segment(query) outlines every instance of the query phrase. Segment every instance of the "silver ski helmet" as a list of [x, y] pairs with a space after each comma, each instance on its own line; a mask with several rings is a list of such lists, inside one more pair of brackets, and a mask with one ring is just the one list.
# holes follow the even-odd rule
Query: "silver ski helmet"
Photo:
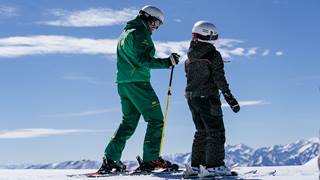
[[157, 28], [164, 23], [164, 15], [160, 9], [154, 6], [148, 5], [146, 6], [145, 6], [139, 11], [139, 15], [143, 18], [142, 19], [149, 23], [154, 23], [154, 24], [156, 27]]
[[217, 40], [218, 38], [218, 33], [216, 28], [214, 24], [207, 21], [203, 21], [203, 20], [195, 23], [192, 29], [192, 37], [195, 38], [205, 41], [210, 41]]

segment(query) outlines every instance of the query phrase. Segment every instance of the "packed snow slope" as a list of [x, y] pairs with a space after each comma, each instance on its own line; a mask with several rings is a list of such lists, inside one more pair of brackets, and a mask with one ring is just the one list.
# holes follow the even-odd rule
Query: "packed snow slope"
[[[317, 158], [315, 158], [310, 161], [304, 165], [300, 166], [279, 166], [257, 167], [238, 167], [233, 169], [237, 171], [241, 174], [253, 170], [257, 170], [256, 174], [248, 174], [242, 175], [238, 178], [224, 178], [219, 180], [234, 180], [238, 179], [247, 180], [308, 180], [317, 180], [319, 177], [319, 173], [317, 163]], [[32, 169], [2, 169], [0, 172], [0, 180], [73, 180], [71, 179], [77, 180], [92, 179], [94, 178], [76, 177], [67, 177], [67, 175], [74, 174], [79, 174], [91, 172], [95, 171], [91, 169], [87, 170], [83, 169], [71, 170], [64, 170]], [[177, 174], [163, 175], [152, 175], [130, 176], [118, 176], [99, 178], [95, 178], [93, 179], [118, 180], [148, 180], [171, 179], [182, 179], [182, 173], [175, 173]]]

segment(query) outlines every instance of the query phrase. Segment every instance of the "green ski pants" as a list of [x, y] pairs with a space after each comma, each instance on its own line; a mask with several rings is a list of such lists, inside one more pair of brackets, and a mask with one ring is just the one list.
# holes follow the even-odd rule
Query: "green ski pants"
[[114, 135], [105, 150], [105, 156], [115, 161], [120, 160], [122, 152], [125, 146], [126, 142], [134, 133], [139, 121], [141, 115], [143, 116], [144, 120], [148, 123], [144, 141], [143, 152], [143, 159], [145, 162], [157, 159], [159, 157], [160, 149], [161, 137], [163, 125], [163, 116], [158, 98], [155, 93], [150, 83], [151, 82], [134, 82], [130, 83], [118, 83], [118, 93], [121, 99], [122, 113], [122, 121]]

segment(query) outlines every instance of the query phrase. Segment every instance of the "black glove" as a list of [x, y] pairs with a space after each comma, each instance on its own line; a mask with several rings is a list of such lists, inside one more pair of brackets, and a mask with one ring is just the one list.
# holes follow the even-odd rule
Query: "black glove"
[[230, 90], [227, 91], [223, 93], [223, 94], [226, 101], [230, 106], [233, 111], [234, 112], [236, 113], [240, 111], [240, 106], [236, 99], [233, 96], [230, 91]]
[[172, 53], [169, 57], [171, 65], [172, 66], [173, 66], [179, 63], [179, 61], [180, 55], [176, 53]]

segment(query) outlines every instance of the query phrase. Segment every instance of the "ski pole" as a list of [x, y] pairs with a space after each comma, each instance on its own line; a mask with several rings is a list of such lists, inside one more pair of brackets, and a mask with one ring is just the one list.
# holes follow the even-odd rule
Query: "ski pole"
[[172, 82], [173, 72], [175, 66], [172, 66], [171, 68], [171, 72], [170, 77], [168, 90], [165, 111], [163, 122], [162, 134], [161, 137], [160, 150], [160, 154], [161, 154], [163, 147], [164, 135], [166, 123], [168, 111], [169, 100], [171, 95], [171, 86]]

